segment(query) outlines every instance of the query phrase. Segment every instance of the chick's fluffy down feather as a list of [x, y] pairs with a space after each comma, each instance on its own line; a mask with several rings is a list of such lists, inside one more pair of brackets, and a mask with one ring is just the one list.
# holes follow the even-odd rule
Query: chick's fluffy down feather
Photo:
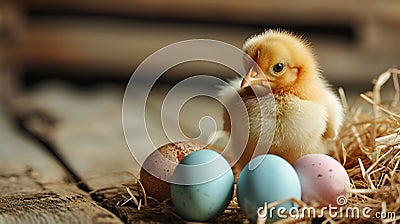
[[[240, 120], [247, 119], [246, 115], [237, 113], [235, 107], [239, 108], [241, 104], [237, 100], [234, 95], [238, 93], [243, 101], [247, 111], [250, 126], [247, 144], [242, 155], [236, 165], [240, 170], [249, 162], [252, 157], [265, 153], [277, 154], [292, 163], [304, 155], [312, 153], [327, 153], [331, 144], [331, 139], [335, 138], [341, 126], [343, 118], [343, 109], [338, 98], [329, 87], [320, 74], [313, 54], [308, 46], [298, 47], [306, 42], [286, 32], [272, 31], [267, 31], [263, 34], [255, 37], [246, 42], [244, 51], [248, 54], [252, 54], [251, 50], [258, 48], [258, 53], [253, 58], [263, 70], [268, 80], [272, 79], [276, 83], [271, 83], [272, 93], [257, 98], [251, 88], [241, 88], [241, 78], [230, 81], [228, 86], [220, 88], [220, 100], [229, 107], [229, 113], [224, 111], [224, 132], [230, 134], [236, 133], [236, 137], [247, 134], [246, 126], [242, 128], [233, 125]], [[279, 83], [281, 77], [274, 76], [268, 77], [268, 73], [271, 69], [269, 61], [280, 61], [279, 52], [271, 52], [276, 48], [277, 44], [270, 46], [269, 42], [279, 41], [280, 34], [286, 40], [278, 46], [285, 45], [289, 46], [281, 51], [290, 51], [290, 57], [285, 56], [285, 63], [297, 69], [296, 80], [291, 83]], [[228, 148], [236, 156], [240, 155], [243, 150], [236, 147], [238, 138], [232, 138]], [[263, 149], [254, 151], [258, 143]], [[269, 54], [278, 58], [268, 59]], [[291, 49], [290, 45], [294, 46], [298, 49]], [[268, 35], [274, 36], [270, 41]], [[309, 52], [295, 52], [300, 50]], [[282, 78], [288, 74], [281, 74]], [[233, 86], [236, 92], [231, 91]], [[296, 56], [302, 58], [297, 60]]]

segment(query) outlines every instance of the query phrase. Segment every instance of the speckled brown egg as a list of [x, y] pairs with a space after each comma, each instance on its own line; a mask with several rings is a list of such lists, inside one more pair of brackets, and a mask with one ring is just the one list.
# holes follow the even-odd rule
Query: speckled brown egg
[[160, 147], [155, 151], [150, 154], [146, 159], [141, 168], [140, 173], [140, 180], [145, 190], [147, 195], [155, 198], [160, 201], [170, 198], [170, 183], [167, 181], [171, 179], [175, 168], [178, 164], [184, 157], [190, 153], [204, 148], [204, 146], [199, 143], [189, 141], [187, 142], [181, 142], [169, 143]]

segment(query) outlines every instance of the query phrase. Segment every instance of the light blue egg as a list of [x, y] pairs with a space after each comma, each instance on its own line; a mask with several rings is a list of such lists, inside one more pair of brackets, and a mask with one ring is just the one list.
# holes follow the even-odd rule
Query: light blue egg
[[177, 211], [184, 219], [192, 221], [206, 221], [221, 214], [226, 208], [232, 198], [233, 192], [234, 180], [233, 173], [229, 164], [219, 153], [211, 150], [199, 150], [188, 155], [182, 160], [175, 170], [172, 179], [174, 183], [171, 184], [171, 195], [173, 204]]
[[[266, 203], [271, 203], [275, 201], [287, 198], [292, 198], [301, 199], [301, 186], [299, 178], [295, 170], [287, 161], [280, 157], [275, 155], [268, 154], [259, 156], [250, 161], [250, 163], [245, 166], [239, 177], [237, 185], [237, 197], [241, 209], [251, 221], [255, 221], [259, 214], [258, 211], [260, 207], [264, 207]], [[269, 222], [282, 218], [277, 215], [278, 208], [279, 209], [288, 211], [290, 208], [297, 207], [297, 205], [291, 201], [287, 201], [277, 206], [273, 209], [261, 214], [261, 216], [265, 216]]]

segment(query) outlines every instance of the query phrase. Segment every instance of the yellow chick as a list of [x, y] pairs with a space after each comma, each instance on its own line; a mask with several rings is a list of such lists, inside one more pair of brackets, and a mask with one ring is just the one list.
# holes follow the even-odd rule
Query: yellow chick
[[[236, 166], [240, 171], [257, 153], [253, 153], [259, 139], [261, 144], [266, 141], [269, 133], [275, 133], [271, 136], [270, 147], [263, 152], [279, 155], [291, 163], [295, 162], [298, 158], [311, 153], [327, 153], [329, 148], [329, 139], [335, 138], [342, 124], [343, 116], [343, 108], [338, 98], [329, 87], [326, 81], [321, 75], [316, 59], [310, 44], [303, 39], [287, 31], [275, 30], [268, 30], [263, 33], [249, 38], [245, 43], [243, 49], [255, 62], [244, 62], [249, 72], [244, 79], [231, 81], [230, 85], [234, 87], [239, 94], [247, 109], [250, 128], [246, 147]], [[241, 132], [238, 127], [233, 128], [233, 123], [238, 121], [233, 117], [232, 122], [226, 110], [224, 116], [224, 132]], [[232, 94], [225, 90], [220, 91], [221, 99], [225, 104], [234, 108], [236, 103], [233, 99]], [[266, 88], [269, 84], [273, 95], [269, 94], [273, 100], [268, 100], [268, 94], [257, 98], [251, 87], [260, 88]], [[275, 122], [265, 124], [263, 129], [261, 122], [269, 122], [261, 120], [261, 112], [267, 117], [275, 116]], [[231, 145], [235, 148], [235, 136]]]

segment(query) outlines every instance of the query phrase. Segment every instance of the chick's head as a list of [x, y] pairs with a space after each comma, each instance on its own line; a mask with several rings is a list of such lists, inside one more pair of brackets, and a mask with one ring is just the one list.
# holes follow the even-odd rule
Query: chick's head
[[244, 52], [248, 54], [252, 60], [248, 59], [244, 61], [248, 73], [242, 82], [242, 88], [254, 85], [269, 85], [273, 93], [282, 90], [298, 92], [299, 95], [303, 94], [307, 94], [306, 87], [311, 86], [319, 79], [319, 72], [317, 63], [311, 47], [307, 41], [289, 32], [276, 30], [268, 30], [263, 33], [252, 37], [247, 40], [243, 47]]

